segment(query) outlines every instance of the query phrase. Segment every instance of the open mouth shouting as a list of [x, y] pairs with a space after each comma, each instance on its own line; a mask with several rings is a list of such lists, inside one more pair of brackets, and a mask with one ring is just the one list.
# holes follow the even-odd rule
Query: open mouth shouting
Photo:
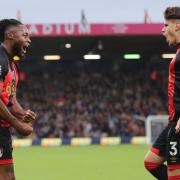
[[23, 45], [22, 48], [22, 53], [25, 54], [26, 54], [27, 50], [30, 45], [28, 42], [27, 44]]

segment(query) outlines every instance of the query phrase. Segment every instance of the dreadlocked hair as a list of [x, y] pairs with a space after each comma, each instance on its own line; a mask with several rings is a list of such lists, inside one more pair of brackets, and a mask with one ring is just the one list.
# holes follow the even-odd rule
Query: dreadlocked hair
[[5, 38], [5, 33], [7, 30], [9, 28], [13, 26], [16, 26], [21, 25], [23, 24], [19, 21], [15, 19], [4, 19], [0, 20], [0, 42], [3, 42]]

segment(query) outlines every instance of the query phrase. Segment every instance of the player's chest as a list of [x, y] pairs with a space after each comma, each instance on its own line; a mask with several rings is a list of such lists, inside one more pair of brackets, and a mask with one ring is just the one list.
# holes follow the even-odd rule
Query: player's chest
[[15, 86], [17, 82], [17, 78], [18, 80], [16, 69], [14, 64], [12, 64], [10, 65], [12, 66], [8, 65], [8, 70], [4, 80], [4, 85], [8, 85], [6, 84], [12, 85], [13, 84]]

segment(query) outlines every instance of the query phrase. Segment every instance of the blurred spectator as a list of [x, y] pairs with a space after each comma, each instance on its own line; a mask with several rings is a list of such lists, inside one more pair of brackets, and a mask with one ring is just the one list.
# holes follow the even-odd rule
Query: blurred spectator
[[102, 66], [100, 71], [95, 70], [91, 71], [84, 69], [80, 71], [78, 70], [70, 71], [66, 69], [64, 70], [59, 70], [47, 71], [43, 70], [29, 74], [21, 73], [22, 79], [20, 83], [19, 98], [21, 102], [26, 109], [30, 108], [34, 111], [38, 113], [38, 120], [35, 125], [35, 130], [36, 136], [41, 138], [48, 137], [92, 137], [128, 135], [133, 136], [140, 136], [145, 134], [144, 126], [146, 117], [150, 114], [167, 114], [167, 80], [166, 82], [167, 76], [166, 69], [162, 68], [158, 65], [152, 69], [151, 68], [151, 64], [144, 64], [139, 67], [126, 64], [125, 67], [118, 65], [114, 71], [112, 67], [108, 67], [104, 72]]

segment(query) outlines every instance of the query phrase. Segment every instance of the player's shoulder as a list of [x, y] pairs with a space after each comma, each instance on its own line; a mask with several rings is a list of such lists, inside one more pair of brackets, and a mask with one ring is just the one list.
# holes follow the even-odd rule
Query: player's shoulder
[[1, 45], [0, 47], [0, 79], [4, 79], [4, 78], [8, 71], [8, 58], [7, 54], [3, 48], [2, 47]]
[[180, 61], [180, 50], [179, 50], [176, 55], [176, 60], [179, 61]]
[[8, 57], [5, 51], [1, 45], [0, 47], [0, 65], [3, 66], [7, 66], [8, 62]]
[[14, 62], [14, 66], [15, 66], [18, 73], [20, 72], [19, 65], [17, 62], [13, 61]]

